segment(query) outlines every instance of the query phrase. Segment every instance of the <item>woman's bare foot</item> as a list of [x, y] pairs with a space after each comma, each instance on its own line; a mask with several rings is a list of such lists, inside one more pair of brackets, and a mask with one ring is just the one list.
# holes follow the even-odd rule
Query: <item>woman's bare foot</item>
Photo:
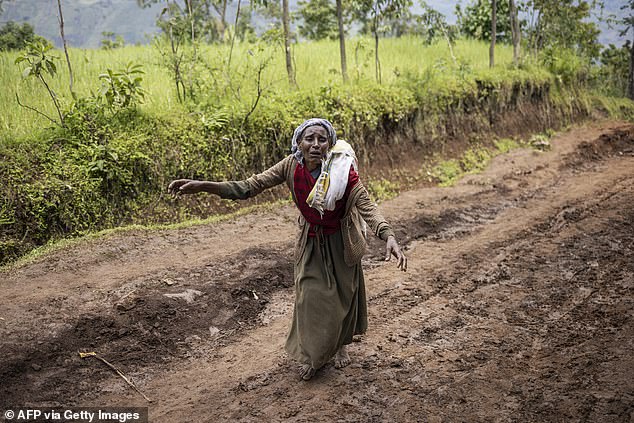
[[305, 364], [301, 366], [300, 371], [300, 375], [301, 379], [307, 381], [309, 380], [315, 375], [316, 371], [311, 365]]
[[338, 368], [342, 368], [348, 366], [351, 362], [351, 360], [349, 356], [345, 345], [342, 345], [335, 355], [334, 359], [335, 367]]

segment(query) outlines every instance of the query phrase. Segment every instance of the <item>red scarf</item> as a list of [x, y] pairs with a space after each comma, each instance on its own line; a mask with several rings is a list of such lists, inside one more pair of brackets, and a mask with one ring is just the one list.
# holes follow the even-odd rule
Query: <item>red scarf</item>
[[340, 222], [344, 215], [346, 203], [352, 188], [356, 185], [359, 180], [358, 174], [351, 165], [347, 186], [344, 195], [340, 200], [336, 201], [334, 210], [325, 210], [323, 218], [320, 215], [318, 211], [311, 207], [306, 202], [308, 196], [316, 182], [316, 180], [306, 168], [300, 164], [296, 168], [294, 174], [294, 189], [299, 209], [301, 213], [310, 226], [309, 236], [314, 237], [316, 231], [320, 226], [324, 235], [328, 235], [336, 233], [340, 228]]

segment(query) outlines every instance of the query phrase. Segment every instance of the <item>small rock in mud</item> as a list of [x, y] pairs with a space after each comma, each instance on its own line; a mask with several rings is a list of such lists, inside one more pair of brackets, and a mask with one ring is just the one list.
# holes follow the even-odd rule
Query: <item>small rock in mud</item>
[[188, 304], [193, 302], [197, 296], [204, 294], [200, 291], [191, 289], [187, 289], [186, 291], [180, 293], [166, 294], [163, 295], [169, 298], [177, 298], [185, 300]]

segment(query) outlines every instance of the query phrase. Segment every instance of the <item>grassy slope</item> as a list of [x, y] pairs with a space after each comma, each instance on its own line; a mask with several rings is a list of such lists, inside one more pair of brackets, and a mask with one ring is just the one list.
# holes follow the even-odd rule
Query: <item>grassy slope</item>
[[[100, 83], [97, 76], [108, 68], [119, 68], [129, 61], [143, 64], [146, 73], [143, 85], [150, 95], [147, 104], [141, 107], [142, 112], [157, 116], [185, 110], [177, 100], [173, 83], [157, 49], [151, 46], [127, 46], [123, 49], [106, 51], [100, 50], [71, 49], [70, 53], [75, 81], [75, 90], [81, 97], [98, 90]], [[0, 93], [0, 106], [4, 112], [0, 117], [0, 141], [17, 138], [32, 137], [33, 131], [49, 125], [48, 121], [17, 105], [15, 98], [16, 91], [20, 96], [22, 102], [54, 116], [55, 112], [43, 87], [34, 80], [22, 80], [20, 68], [13, 63], [18, 53], [2, 53], [0, 57], [0, 86], [6, 87]], [[437, 77], [442, 77], [442, 68], [451, 65], [452, 60], [445, 42], [426, 47], [417, 39], [402, 38], [382, 40], [379, 49], [384, 84], [389, 85], [397, 80], [398, 76], [408, 72], [418, 74], [427, 69], [438, 69]], [[236, 46], [232, 55], [231, 77], [242, 90], [241, 94], [244, 101], [250, 101], [256, 90], [253, 78], [240, 79], [240, 73], [252, 72], [255, 62], [271, 56], [272, 61], [267, 69], [262, 86], [267, 87], [267, 93], [288, 91], [282, 50], [278, 47], [266, 47], [260, 53], [254, 45], [243, 44]], [[331, 81], [339, 81], [339, 52], [337, 43], [327, 41], [303, 43], [294, 46], [297, 80], [301, 90], [310, 92]], [[359, 38], [347, 41], [349, 75], [354, 79], [374, 83], [374, 65], [373, 42], [368, 39]], [[472, 70], [482, 70], [488, 68], [488, 48], [486, 44], [472, 41], [461, 41], [455, 48], [455, 54], [459, 62], [467, 64]], [[204, 46], [198, 52], [200, 59], [210, 67], [221, 67], [230, 53], [227, 46]], [[63, 51], [57, 51], [59, 76], [50, 83], [54, 90], [69, 102], [68, 73], [63, 58]], [[511, 49], [507, 46], [500, 46], [497, 50], [497, 62], [502, 68], [511, 62]], [[211, 74], [203, 70], [201, 74], [203, 79], [211, 79]], [[237, 101], [235, 95], [225, 98], [228, 103]], [[257, 57], [250, 56], [249, 52], [257, 51]]]
[[[230, 71], [225, 70], [229, 46], [207, 46], [197, 49], [198, 66], [192, 70], [199, 82], [197, 103], [180, 104], [163, 60], [154, 47], [128, 47], [115, 51], [71, 49], [76, 91], [83, 98], [99, 88], [98, 75], [107, 68], [117, 68], [129, 61], [142, 63], [146, 71], [143, 86], [149, 93], [148, 101], [129, 117], [81, 122], [76, 132], [45, 129], [51, 123], [16, 105], [14, 92], [19, 92], [23, 102], [55, 115], [44, 89], [33, 81], [21, 80], [19, 68], [13, 64], [16, 54], [0, 54], [0, 101], [3, 113], [0, 117], [0, 174], [7, 182], [0, 190], [0, 255], [15, 257], [51, 239], [137, 222], [172, 222], [189, 217], [207, 215], [213, 207], [231, 207], [199, 201], [195, 204], [175, 204], [165, 197], [165, 183], [174, 176], [207, 179], [242, 177], [273, 163], [287, 153], [292, 128], [311, 114], [328, 117], [355, 146], [361, 160], [407, 133], [421, 134], [408, 141], [423, 143], [442, 142], [443, 137], [462, 133], [464, 137], [493, 128], [493, 116], [522, 109], [522, 104], [542, 106], [548, 121], [587, 112], [589, 100], [574, 87], [563, 87], [561, 80], [574, 84], [575, 66], [564, 67], [563, 78], [533, 64], [517, 69], [510, 66], [511, 48], [501, 45], [497, 50], [496, 69], [488, 70], [488, 44], [461, 40], [454, 49], [458, 63], [454, 63], [444, 42], [426, 47], [417, 39], [383, 39], [380, 45], [383, 85], [374, 82], [374, 58], [371, 39], [353, 39], [348, 42], [348, 65], [352, 83], [342, 87], [338, 73], [338, 45], [334, 42], [303, 43], [293, 47], [300, 90], [291, 90], [287, 83], [281, 47], [239, 44], [233, 52]], [[270, 59], [260, 84], [265, 92], [247, 123], [245, 116], [255, 100], [255, 68]], [[69, 102], [66, 68], [60, 59], [58, 78], [51, 82], [54, 89]]]

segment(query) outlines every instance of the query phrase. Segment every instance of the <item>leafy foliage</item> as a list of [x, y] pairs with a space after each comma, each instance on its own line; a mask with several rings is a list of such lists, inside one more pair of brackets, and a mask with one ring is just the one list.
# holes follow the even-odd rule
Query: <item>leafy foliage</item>
[[408, 16], [409, 9], [413, 4], [411, 0], [358, 0], [353, 3], [355, 19], [361, 23], [361, 33], [370, 34], [393, 34], [396, 29], [395, 25], [400, 25], [399, 18], [403, 16]]
[[[60, 101], [57, 94], [52, 90], [45, 76], [52, 78], [57, 74], [57, 67], [55, 63], [59, 58], [50, 52], [54, 46], [37, 41], [26, 44], [27, 49], [14, 60], [16, 65], [26, 62], [27, 66], [23, 69], [22, 74], [23, 78], [33, 77], [40, 81], [47, 91], [58, 113], [59, 121], [57, 121], [42, 112], [32, 108], [31, 109], [46, 117], [51, 121], [60, 125], [64, 126], [64, 115]], [[19, 97], [16, 97], [19, 101]]]
[[[459, 3], [456, 7], [456, 13], [460, 29], [463, 34], [474, 39], [491, 41], [491, 33], [492, 23], [491, 19], [492, 13], [492, 2], [489, 0], [477, 0], [473, 3], [469, 3], [463, 10]], [[497, 18], [496, 20], [497, 34], [496, 40], [508, 42], [511, 38], [510, 9], [509, 0], [497, 0]]]
[[[211, 42], [219, 40], [222, 34], [223, 29], [223, 23], [213, 16], [211, 9], [212, 5], [217, 6], [216, 3], [209, 0], [183, 0], [182, 2], [174, 0], [167, 3], [156, 22], [157, 25], [166, 37], [182, 40], [192, 41], [192, 33], [196, 39]], [[136, 0], [141, 7], [147, 7], [162, 0]]]
[[121, 48], [125, 45], [125, 39], [120, 35], [116, 34], [112, 32], [107, 31], [102, 33], [103, 38], [104, 37], [101, 41], [101, 48], [107, 50]]
[[301, 18], [301, 22], [298, 26], [299, 35], [311, 40], [318, 40], [327, 38], [332, 39], [336, 39], [338, 35], [336, 16], [336, 9], [334, 4], [329, 0], [300, 0], [298, 3], [299, 9], [296, 16]]
[[45, 45], [50, 44], [48, 41], [34, 33], [34, 29], [29, 23], [24, 23], [21, 25], [12, 21], [9, 21], [0, 28], [0, 51], [17, 50], [24, 49], [29, 43], [38, 42]]
[[43, 77], [46, 73], [50, 77], [55, 77], [58, 68], [54, 62], [60, 58], [50, 52], [53, 48], [51, 44], [46, 44], [36, 41], [27, 45], [27, 50], [18, 56], [15, 61], [16, 65], [27, 61], [27, 66], [24, 68], [22, 73], [23, 77], [34, 76], [38, 78]]
[[[585, 70], [580, 61], [567, 68], [565, 57], [551, 64], [554, 75], [537, 64], [488, 70], [467, 59], [480, 43], [460, 41], [456, 46], [457, 63], [450, 62], [444, 44], [425, 47], [425, 52], [442, 50], [424, 63], [417, 59], [414, 66], [408, 66], [401, 55], [391, 62], [399, 65], [388, 84], [376, 84], [363, 64], [372, 60], [371, 40], [366, 39], [360, 57], [358, 77], [354, 83], [341, 84], [322, 74], [300, 90], [288, 91], [276, 85], [284, 73], [273, 63], [277, 50], [263, 43], [239, 50], [230, 80], [216, 61], [217, 50], [205, 50], [196, 61], [197, 90], [207, 95], [193, 98], [184, 105], [174, 101], [173, 87], [163, 87], [169, 79], [150, 58], [143, 62], [148, 74], [132, 63], [119, 69], [109, 62], [110, 71], [102, 72], [103, 91], [79, 99], [66, 108], [65, 126], [31, 133], [25, 137], [0, 142], [0, 177], [6, 183], [0, 186], [0, 253], [5, 261], [52, 239], [132, 222], [155, 223], [214, 213], [207, 199], [193, 199], [185, 204], [173, 204], [165, 195], [165, 184], [172, 178], [183, 177], [213, 180], [241, 179], [267, 167], [288, 154], [291, 131], [308, 116], [324, 116], [333, 122], [341, 135], [353, 143], [361, 161], [380, 148], [389, 148], [403, 132], [425, 134], [426, 142], [433, 143], [449, 131], [467, 131], [488, 127], [491, 118], [503, 110], [520, 110], [522, 105], [545, 102], [548, 110], [574, 110], [581, 108], [580, 91], [570, 94], [567, 81], [577, 87]], [[485, 158], [476, 151], [456, 162], [458, 173], [475, 167]], [[153, 99], [162, 88], [167, 94], [143, 107], [136, 107], [146, 96], [136, 90], [154, 82]], [[313, 42], [309, 54], [313, 64], [326, 55], [321, 53], [326, 42]], [[394, 187], [385, 181], [374, 182], [376, 196], [389, 196]], [[132, 51], [137, 58], [139, 49], [127, 46], [116, 54]], [[386, 40], [391, 54], [400, 40]], [[113, 52], [96, 51], [108, 59]], [[44, 63], [40, 72], [50, 79]], [[421, 47], [421, 39], [407, 43]], [[317, 67], [324, 75], [328, 64]], [[467, 118], [471, 125], [455, 124]], [[171, 98], [172, 108], [164, 106]], [[557, 102], [551, 100], [560, 92]]]
[[127, 108], [143, 102], [146, 94], [145, 90], [141, 86], [143, 72], [142, 65], [129, 62], [124, 68], [117, 71], [107, 69], [105, 73], [99, 75], [99, 79], [103, 82], [99, 94], [111, 110], [118, 109]]
[[599, 57], [600, 47], [598, 40], [599, 30], [596, 24], [590, 20], [591, 10], [598, 4], [598, 0], [563, 0], [559, 1], [541, 0], [528, 0], [527, 5], [527, 12], [531, 17], [532, 24], [527, 28], [529, 46], [535, 50], [552, 49], [569, 49], [586, 58], [593, 59]]
[[629, 40], [620, 48], [618, 48], [612, 44], [602, 50], [600, 58], [600, 64], [595, 73], [595, 86], [601, 91], [609, 95], [620, 96], [627, 96], [628, 77], [630, 66], [631, 50], [632, 46]]
[[419, 30], [417, 34], [423, 38], [426, 44], [430, 44], [439, 39], [445, 38], [448, 42], [453, 43], [457, 37], [457, 28], [454, 26], [447, 23], [446, 17], [439, 12], [432, 8], [425, 2], [421, 0], [422, 13], [415, 17]]

